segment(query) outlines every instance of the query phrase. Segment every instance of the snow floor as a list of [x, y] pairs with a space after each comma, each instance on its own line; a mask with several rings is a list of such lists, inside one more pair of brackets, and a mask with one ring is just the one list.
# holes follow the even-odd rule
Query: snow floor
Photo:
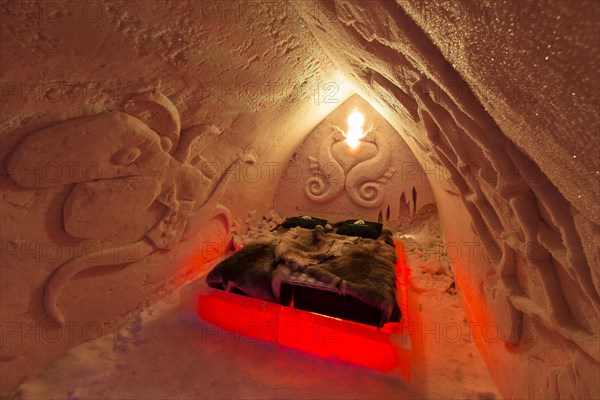
[[[252, 399], [256, 398], [337, 399], [498, 399], [498, 394], [477, 351], [471, 343], [464, 341], [453, 346], [433, 342], [426, 351], [424, 360], [414, 367], [412, 384], [392, 375], [346, 364], [337, 364], [272, 344], [268, 344], [226, 333], [219, 334], [214, 328], [188, 318], [182, 318], [178, 296], [174, 294], [145, 310], [121, 329], [121, 335], [107, 335], [92, 343], [86, 343], [74, 348], [54, 364], [36, 380], [19, 386], [14, 398], [29, 399], [200, 399]], [[446, 309], [460, 311], [458, 307], [450, 305]]]
[[35, 380], [22, 384], [12, 396], [16, 399], [141, 399], [256, 399], [470, 399], [489, 400], [501, 398], [472, 339], [459, 297], [455, 292], [447, 261], [427, 249], [440, 247], [435, 218], [420, 224], [403, 238], [409, 242], [408, 262], [412, 269], [410, 297], [411, 319], [418, 322], [420, 340], [413, 341], [413, 374], [411, 382], [405, 382], [399, 376], [317, 358], [298, 351], [220, 331], [197, 320], [181, 310], [178, 291], [150, 306], [121, 326], [118, 334], [106, 335], [93, 342], [84, 343], [72, 349]]

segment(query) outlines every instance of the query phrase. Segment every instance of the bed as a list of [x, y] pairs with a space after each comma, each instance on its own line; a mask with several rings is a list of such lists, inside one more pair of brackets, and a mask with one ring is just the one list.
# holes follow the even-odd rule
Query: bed
[[301, 217], [285, 221], [267, 236], [251, 242], [216, 265], [206, 277], [206, 283], [213, 288], [311, 312], [378, 327], [390, 322], [400, 322], [401, 313], [397, 300], [396, 250], [390, 231], [382, 230], [381, 224], [359, 220], [350, 220], [331, 225], [320, 219], [309, 217]]
[[381, 224], [352, 220], [332, 225], [313, 218], [313, 222], [301, 221], [301, 225], [283, 223], [269, 234], [250, 242], [214, 266], [207, 275], [182, 288], [181, 299], [184, 313], [200, 320], [201, 341], [215, 334], [221, 341], [230, 338], [236, 342], [243, 338], [273, 343], [337, 362], [345, 362], [386, 372], [394, 371], [409, 382], [411, 378], [412, 351], [408, 313], [408, 273], [405, 248], [401, 241], [392, 240], [391, 232], [382, 229]]

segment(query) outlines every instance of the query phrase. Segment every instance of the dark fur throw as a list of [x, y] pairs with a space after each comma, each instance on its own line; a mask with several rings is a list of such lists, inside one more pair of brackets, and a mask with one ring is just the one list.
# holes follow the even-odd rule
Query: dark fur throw
[[375, 308], [381, 310], [385, 321], [389, 321], [396, 306], [396, 277], [394, 265], [396, 261], [396, 254], [390, 232], [384, 230], [379, 239], [370, 239], [324, 232], [322, 225], [311, 230], [298, 227], [280, 231], [271, 238], [252, 242], [220, 263], [208, 274], [206, 281], [209, 286], [229, 291], [240, 292], [259, 299], [278, 302], [281, 284], [292, 274], [301, 273], [310, 276], [321, 285], [342, 295], [350, 295]]

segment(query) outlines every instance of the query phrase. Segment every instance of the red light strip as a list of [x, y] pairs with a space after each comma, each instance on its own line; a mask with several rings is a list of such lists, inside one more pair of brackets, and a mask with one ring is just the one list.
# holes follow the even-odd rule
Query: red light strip
[[397, 300], [402, 312], [402, 323], [388, 323], [380, 328], [300, 310], [261, 300], [209, 288], [203, 283], [194, 289], [197, 316], [207, 322], [227, 331], [300, 350], [324, 358], [347, 362], [386, 372], [396, 371], [407, 380], [410, 380], [412, 352], [408, 336], [403, 328], [409, 321], [408, 308], [408, 282], [409, 270], [406, 264], [406, 251], [402, 242], [394, 242], [398, 260], [395, 266], [397, 278]]

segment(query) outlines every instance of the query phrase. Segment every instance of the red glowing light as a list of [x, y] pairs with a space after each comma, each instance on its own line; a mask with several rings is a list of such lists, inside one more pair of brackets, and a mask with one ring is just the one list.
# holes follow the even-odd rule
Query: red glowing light
[[407, 292], [408, 276], [405, 247], [401, 242], [396, 242], [396, 249], [398, 260], [395, 266], [397, 278], [397, 300], [402, 312], [402, 323], [388, 323], [380, 328], [300, 310], [261, 300], [209, 288], [205, 286], [197, 291], [196, 306], [197, 315], [203, 320], [227, 331], [300, 350], [320, 357], [347, 362], [383, 371], [397, 370], [405, 379], [410, 380], [411, 350], [410, 342], [403, 326], [408, 323], [408, 296]]

